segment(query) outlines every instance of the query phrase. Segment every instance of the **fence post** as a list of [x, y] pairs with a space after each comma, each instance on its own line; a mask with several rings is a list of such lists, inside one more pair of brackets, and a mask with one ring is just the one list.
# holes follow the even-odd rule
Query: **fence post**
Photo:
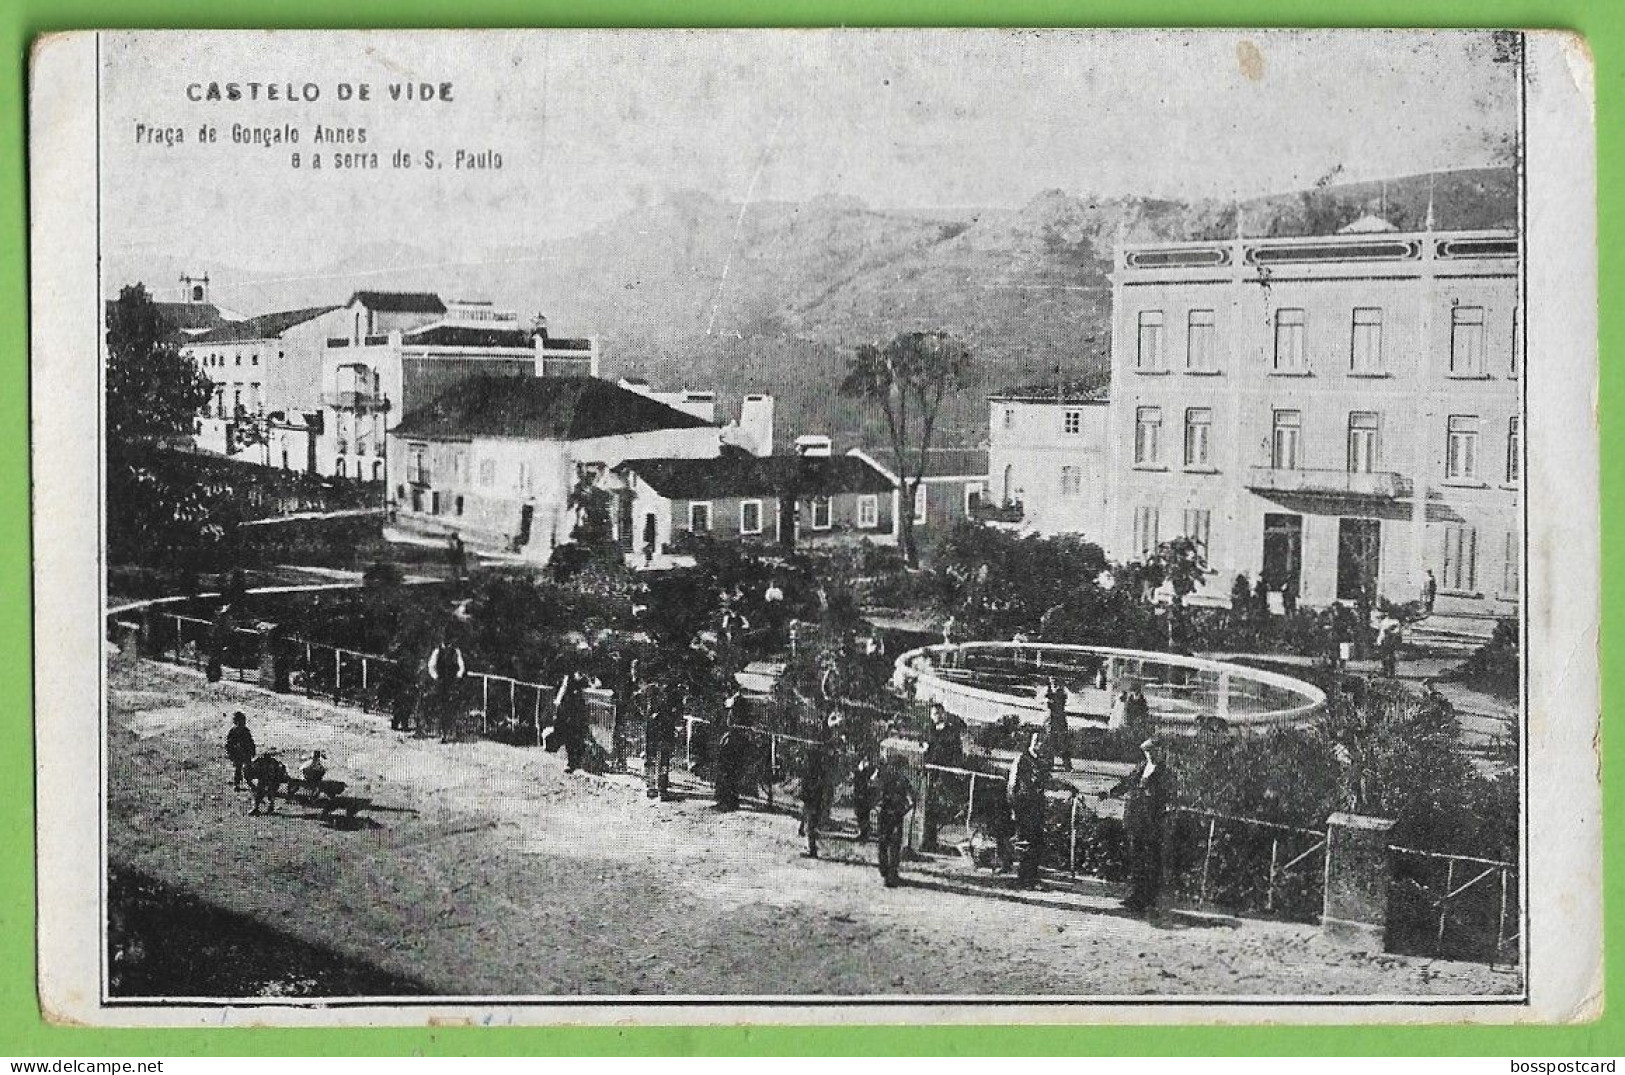
[[966, 836], [968, 841], [971, 832], [974, 813], [974, 803], [977, 780], [974, 774], [968, 780], [967, 803], [965, 817]]
[[1450, 858], [1447, 862], [1447, 871], [1444, 892], [1439, 901], [1439, 917], [1436, 938], [1436, 955], [1443, 952], [1449, 905], [1454, 888], [1455, 858]]
[[341, 696], [342, 668], [342, 651], [338, 648], [334, 646], [335, 678], [333, 688], [333, 693], [335, 702], [339, 701]]
[[310, 642], [306, 641], [304, 646], [305, 652], [305, 659], [304, 663], [305, 671], [304, 677], [307, 697], [314, 695], [313, 676], [313, 648]]
[[1339, 812], [1327, 818], [1322, 935], [1355, 948], [1378, 953], [1385, 948], [1390, 874], [1388, 835], [1394, 820]]
[[482, 686], [482, 703], [481, 707], [482, 715], [482, 721], [488, 711], [489, 705], [489, 677], [484, 674], [480, 675]]
[[1080, 800], [1075, 793], [1071, 801], [1070, 814], [1069, 853], [1069, 874], [1075, 878], [1077, 874], [1078, 814]]
[[1500, 894], [1499, 909], [1495, 942], [1491, 955], [1490, 965], [1493, 968], [1499, 960], [1500, 953], [1503, 946], [1508, 902], [1508, 870], [1503, 867], [1500, 871]]
[[[517, 705], [516, 696], [517, 684], [515, 680], [510, 680], [510, 717], [517, 724]], [[488, 715], [482, 711], [481, 726], [481, 736], [488, 734]]]
[[685, 728], [685, 769], [692, 773], [693, 769], [692, 754], [692, 736], [694, 720], [691, 714], [684, 714]]
[[769, 768], [766, 780], [766, 797], [768, 808], [773, 808], [775, 801], [774, 784], [777, 771], [776, 750], [777, 736], [769, 731]]
[[1202, 868], [1199, 896], [1199, 904], [1206, 906], [1208, 898], [1208, 889], [1210, 866], [1216, 829], [1217, 818], [1210, 817]]
[[1266, 894], [1266, 911], [1274, 912], [1274, 900], [1276, 887], [1279, 841], [1279, 837], [1272, 837], [1269, 871]]

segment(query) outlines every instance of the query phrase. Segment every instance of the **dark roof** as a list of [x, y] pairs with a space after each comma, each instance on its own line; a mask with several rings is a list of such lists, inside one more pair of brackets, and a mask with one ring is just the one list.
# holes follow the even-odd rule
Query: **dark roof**
[[[985, 476], [988, 472], [988, 453], [986, 449], [950, 448], [932, 448], [925, 456], [924, 476], [928, 478], [955, 476]], [[864, 447], [863, 451], [882, 465], [896, 471], [897, 463], [895, 453], [889, 448], [870, 448]], [[906, 456], [906, 466], [903, 472], [904, 477], [912, 478], [918, 471], [919, 451], [911, 451]]]
[[475, 436], [489, 436], [560, 440], [573, 440], [672, 429], [703, 428], [712, 424], [598, 377], [477, 376], [450, 388], [431, 402], [406, 414], [392, 433], [434, 439], [465, 439]]
[[[184, 330], [210, 329], [226, 323], [221, 316], [217, 307], [209, 303], [200, 303], [153, 301], [152, 305], [160, 317], [172, 332], [178, 333]], [[111, 315], [117, 300], [106, 300], [106, 314]]]
[[418, 345], [458, 347], [478, 347], [533, 348], [533, 334], [528, 330], [485, 328], [451, 325], [437, 325], [405, 334], [402, 341], [407, 345]]
[[369, 309], [382, 312], [419, 313], [442, 314], [446, 312], [446, 306], [436, 294], [425, 292], [396, 292], [361, 290], [353, 293], [348, 305], [360, 302]]
[[775, 496], [792, 491], [804, 496], [892, 492], [893, 486], [887, 477], [862, 460], [851, 456], [801, 456], [785, 454], [759, 457], [735, 448], [725, 450], [717, 457], [705, 459], [629, 459], [615, 468], [617, 473], [632, 472], [667, 499], [704, 499], [747, 496]]
[[1055, 381], [1034, 383], [1010, 387], [1001, 391], [990, 393], [989, 399], [993, 401], [1060, 403], [1106, 402], [1110, 396], [1110, 375], [1108, 370], [1087, 377], [1061, 382], [1058, 386]]
[[240, 321], [228, 321], [202, 334], [192, 337], [192, 342], [201, 343], [229, 342], [243, 340], [276, 338], [287, 330], [338, 308], [328, 305], [266, 314]]

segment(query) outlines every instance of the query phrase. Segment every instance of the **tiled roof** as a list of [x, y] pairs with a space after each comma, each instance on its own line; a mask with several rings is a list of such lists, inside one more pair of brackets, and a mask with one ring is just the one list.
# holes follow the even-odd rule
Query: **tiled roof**
[[438, 295], [426, 292], [398, 292], [361, 290], [354, 292], [347, 306], [358, 302], [372, 310], [383, 312], [442, 314], [448, 309]]
[[276, 338], [289, 329], [338, 308], [330, 305], [266, 314], [240, 321], [230, 321], [199, 335], [192, 337], [191, 343], [223, 343], [243, 340]]
[[1085, 377], [1062, 382], [1058, 385], [1055, 381], [1025, 384], [990, 393], [989, 399], [993, 401], [1059, 403], [1107, 402], [1110, 397], [1110, 374], [1108, 370]]
[[533, 348], [532, 333], [521, 329], [502, 329], [452, 325], [436, 325], [405, 334], [402, 341], [408, 345], [455, 347], [476, 347]]
[[[988, 452], [984, 449], [952, 448], [933, 448], [926, 454], [923, 474], [926, 478], [957, 476], [985, 476], [988, 472]], [[865, 448], [860, 449], [884, 466], [896, 470], [896, 456], [890, 448]], [[918, 472], [919, 452], [911, 451], [906, 456], [906, 466], [903, 471], [904, 476], [911, 478]]]
[[597, 377], [479, 376], [452, 387], [431, 402], [408, 413], [392, 432], [400, 435], [437, 439], [465, 439], [476, 436], [489, 436], [557, 440], [573, 440], [665, 430], [701, 428], [712, 424]]
[[745, 496], [776, 496], [791, 492], [804, 496], [892, 492], [893, 486], [886, 476], [859, 458], [851, 456], [812, 456], [778, 455], [758, 457], [734, 448], [710, 459], [629, 459], [614, 469], [619, 473], [632, 472], [667, 499], [709, 499]]

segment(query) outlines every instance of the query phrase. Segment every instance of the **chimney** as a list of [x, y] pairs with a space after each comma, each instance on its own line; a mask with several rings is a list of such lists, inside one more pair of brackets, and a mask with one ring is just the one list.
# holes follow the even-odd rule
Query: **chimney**
[[809, 434], [795, 438], [795, 451], [798, 456], [815, 457], [828, 457], [832, 455], [832, 439], [827, 435], [819, 435]]
[[775, 402], [772, 395], [752, 394], [744, 397], [741, 406], [737, 439], [738, 445], [755, 456], [771, 456], [774, 444], [774, 414]]

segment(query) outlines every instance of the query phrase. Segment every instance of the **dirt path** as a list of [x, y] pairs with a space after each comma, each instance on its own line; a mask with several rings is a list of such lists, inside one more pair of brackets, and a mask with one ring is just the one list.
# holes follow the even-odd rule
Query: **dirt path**
[[[1018, 901], [917, 872], [907, 887], [886, 890], [872, 867], [872, 848], [835, 838], [825, 861], [802, 860], [794, 819], [776, 813], [714, 814], [706, 798], [656, 805], [629, 778], [566, 776], [556, 756], [487, 742], [447, 745], [388, 731], [387, 719], [233, 684], [210, 684], [184, 669], [117, 658], [111, 673], [109, 848], [113, 860], [231, 912], [450, 995], [711, 994], [1081, 994], [1381, 995], [1506, 993], [1518, 988], [1516, 975], [1477, 965], [1347, 953], [1325, 944], [1311, 926], [1174, 915], [1155, 925], [1108, 911], [1107, 900], [1050, 896]], [[261, 746], [279, 746], [291, 769], [314, 747], [328, 751], [330, 772], [376, 804], [353, 827], [298, 809], [250, 818], [247, 797], [232, 790], [221, 744], [232, 709], [243, 709]]]

